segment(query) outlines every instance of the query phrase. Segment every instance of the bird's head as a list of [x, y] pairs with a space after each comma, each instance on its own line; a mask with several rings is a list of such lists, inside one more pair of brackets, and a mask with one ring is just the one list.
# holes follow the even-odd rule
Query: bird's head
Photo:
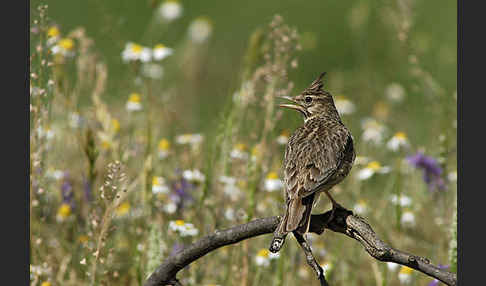
[[335, 116], [339, 117], [338, 113], [334, 104], [333, 98], [330, 93], [322, 89], [323, 86], [322, 79], [327, 72], [323, 72], [318, 78], [311, 83], [311, 85], [298, 95], [294, 97], [286, 96], [281, 96], [281, 98], [285, 99], [291, 102], [293, 104], [279, 104], [280, 107], [288, 108], [296, 110], [303, 114], [305, 121], [317, 115], [324, 115]]

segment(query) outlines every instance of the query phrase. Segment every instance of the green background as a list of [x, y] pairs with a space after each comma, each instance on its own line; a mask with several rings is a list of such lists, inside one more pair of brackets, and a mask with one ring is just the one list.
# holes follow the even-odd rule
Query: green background
[[[336, 72], [361, 72], [360, 81], [348, 77], [341, 87], [327, 86], [334, 94], [342, 94], [359, 103], [363, 101], [360, 110], [367, 112], [367, 97], [381, 96], [387, 83], [396, 81], [406, 85], [408, 78], [408, 53], [412, 50], [422, 65], [449, 95], [456, 90], [456, 1], [406, 1], [413, 4], [410, 20], [411, 24], [409, 36], [404, 47], [398, 40], [396, 31], [389, 18], [394, 16], [386, 9], [397, 9], [400, 1], [221, 1], [181, 1], [184, 8], [183, 16], [172, 23], [166, 32], [154, 30], [149, 41], [144, 37], [158, 1], [130, 1], [124, 0], [84, 1], [55, 0], [46, 2], [49, 6], [49, 18], [62, 27], [62, 32], [69, 31], [79, 26], [85, 27], [88, 36], [94, 39], [99, 52], [108, 65], [109, 79], [106, 95], [111, 99], [122, 98], [124, 103], [128, 91], [119, 83], [126, 75], [127, 67], [121, 60], [121, 53], [126, 42], [131, 41], [146, 45], [160, 41], [171, 48], [184, 37], [190, 21], [199, 16], [208, 16], [213, 22], [213, 32], [197, 90], [184, 95], [187, 111], [200, 115], [189, 123], [189, 129], [203, 129], [208, 126], [207, 122], [222, 110], [224, 103], [239, 86], [243, 57], [251, 34], [256, 28], [267, 25], [275, 14], [281, 14], [288, 25], [296, 28], [305, 42], [303, 51], [298, 53], [299, 67], [291, 71], [290, 78], [296, 85], [295, 93], [304, 88], [322, 71], [327, 71], [330, 80]], [[418, 99], [417, 104], [411, 103], [413, 111], [425, 104]], [[351, 21], [363, 19], [356, 29], [352, 29]], [[42, 1], [31, 1], [31, 7], [35, 7]], [[422, 109], [416, 115], [424, 114]]]

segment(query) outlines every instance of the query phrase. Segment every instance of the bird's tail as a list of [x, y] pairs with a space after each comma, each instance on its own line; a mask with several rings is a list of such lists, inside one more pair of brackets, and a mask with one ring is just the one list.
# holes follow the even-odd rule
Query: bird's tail
[[288, 201], [286, 210], [284, 215], [279, 224], [274, 232], [274, 236], [270, 245], [269, 250], [274, 253], [278, 252], [284, 244], [286, 235], [290, 232], [296, 231], [301, 234], [305, 234], [307, 231], [310, 223], [311, 211], [313, 204], [315, 193], [304, 198], [295, 198]]

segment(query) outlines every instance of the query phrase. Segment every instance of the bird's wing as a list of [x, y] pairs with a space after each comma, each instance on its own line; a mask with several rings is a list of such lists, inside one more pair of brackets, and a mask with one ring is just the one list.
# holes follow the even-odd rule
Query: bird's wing
[[304, 126], [296, 130], [289, 140], [285, 154], [284, 165], [284, 176], [287, 200], [298, 197], [303, 198], [315, 192], [323, 185], [325, 185], [332, 176], [338, 169], [344, 159], [345, 151], [352, 142], [351, 136], [349, 132], [343, 125], [324, 128], [316, 126]]

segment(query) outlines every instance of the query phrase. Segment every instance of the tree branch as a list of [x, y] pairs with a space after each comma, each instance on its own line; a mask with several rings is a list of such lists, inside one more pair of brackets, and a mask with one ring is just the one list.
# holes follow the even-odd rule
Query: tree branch
[[[336, 232], [344, 234], [358, 241], [372, 257], [380, 261], [387, 262], [392, 262], [407, 266], [439, 280], [448, 285], [457, 285], [457, 275], [442, 269], [430, 263], [428, 259], [400, 251], [391, 247], [378, 238], [378, 237], [369, 224], [362, 218], [343, 208], [337, 208], [333, 218], [326, 226], [326, 224], [330, 216], [331, 211], [322, 214], [312, 215], [310, 224], [309, 231], [318, 234], [322, 234], [326, 228]], [[271, 217], [254, 220], [248, 223], [236, 226], [228, 229], [215, 232], [200, 239], [167, 259], [153, 272], [145, 282], [144, 286], [168, 285], [182, 285], [176, 278], [176, 274], [183, 268], [199, 258], [212, 251], [223, 246], [237, 243], [240, 241], [264, 234], [273, 233], [278, 224], [280, 217]]]

